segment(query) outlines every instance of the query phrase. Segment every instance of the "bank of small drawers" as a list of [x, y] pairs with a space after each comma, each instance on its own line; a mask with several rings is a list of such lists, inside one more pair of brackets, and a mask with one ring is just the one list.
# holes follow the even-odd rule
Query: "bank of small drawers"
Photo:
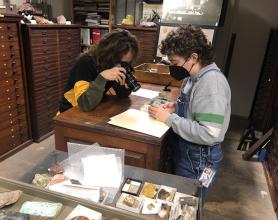
[[139, 65], [143, 63], [149, 63], [153, 62], [155, 56], [156, 40], [156, 31], [154, 30], [128, 30], [134, 35], [135, 35], [139, 43], [139, 52], [138, 57], [136, 61], [136, 65]]
[[30, 137], [28, 130], [27, 116], [25, 100], [25, 96], [23, 80], [23, 72], [21, 58], [18, 23], [16, 22], [6, 22], [0, 20], [0, 86], [1, 90], [0, 97], [0, 137], [0, 156], [12, 150], [27, 141]]
[[30, 86], [29, 93], [31, 104], [31, 115], [32, 133], [34, 141], [39, 141], [48, 136], [48, 135], [53, 129], [53, 118], [56, 114], [58, 110], [58, 103], [60, 98], [63, 94], [65, 86], [69, 76], [69, 72], [80, 53], [80, 27], [68, 28], [68, 26], [58, 27], [45, 25], [44, 27], [29, 26], [27, 25], [24, 31], [24, 39], [25, 47], [30, 49], [30, 55], [27, 59], [27, 73], [28, 83]]

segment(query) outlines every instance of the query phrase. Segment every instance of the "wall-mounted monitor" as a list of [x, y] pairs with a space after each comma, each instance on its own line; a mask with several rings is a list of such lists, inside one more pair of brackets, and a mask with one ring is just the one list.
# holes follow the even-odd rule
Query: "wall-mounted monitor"
[[[157, 57], [161, 57], [163, 56], [160, 52], [159, 47], [161, 43], [171, 31], [173, 31], [179, 28], [179, 26], [175, 25], [176, 26], [169, 24], [161, 24], [158, 29], [157, 40], [156, 51], [156, 55]], [[215, 31], [215, 27], [211, 26], [200, 26], [202, 30], [206, 36], [209, 41], [213, 44], [214, 43]]]
[[163, 12], [161, 22], [164, 23], [187, 24], [202, 25], [217, 26], [221, 26], [224, 24], [224, 20], [226, 11], [227, 4], [227, 0], [163, 0]]
[[163, 0], [142, 0], [146, 3], [149, 4], [162, 4], [163, 2]]

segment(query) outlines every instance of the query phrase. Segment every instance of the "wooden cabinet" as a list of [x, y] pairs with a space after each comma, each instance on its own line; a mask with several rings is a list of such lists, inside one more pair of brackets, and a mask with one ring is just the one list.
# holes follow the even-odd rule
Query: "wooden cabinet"
[[[89, 0], [91, 1], [85, 0], [73, 0], [72, 2], [74, 19], [74, 23], [79, 24], [86, 25], [88, 24], [88, 20], [86, 21], [87, 18], [95, 20], [99, 20], [99, 24], [104, 25], [108, 25], [109, 23], [110, 12], [111, 4], [110, 0]], [[92, 16], [92, 13], [95, 13], [100, 17], [96, 17]], [[112, 4], [113, 4], [113, 0], [112, 0]], [[88, 16], [89, 13], [89, 18]]]
[[268, 182], [268, 183], [270, 190], [274, 208], [275, 211], [278, 217], [278, 167], [278, 108], [275, 109], [276, 120], [273, 121], [277, 123], [275, 124], [272, 136], [266, 147], [267, 151], [267, 156], [265, 164], [264, 162], [265, 167], [266, 175]]
[[278, 106], [278, 49], [277, 51], [278, 43], [278, 29], [271, 31], [266, 52], [262, 68], [261, 74], [257, 88], [253, 106], [251, 116], [253, 122], [255, 127], [255, 129], [263, 131], [264, 133], [268, 131], [273, 125], [274, 112], [273, 109]]
[[15, 151], [25, 146], [31, 142], [30, 137], [31, 137], [30, 130], [29, 115], [27, 105], [28, 102], [24, 85], [25, 79], [25, 71], [22, 65], [23, 63], [22, 47], [20, 34], [20, 16], [4, 15], [4, 17], [0, 18], [0, 86], [1, 90], [0, 99], [1, 104], [0, 109], [0, 157], [2, 158]]
[[154, 61], [155, 56], [157, 28], [146, 28], [138, 26], [118, 25], [116, 25], [112, 27], [115, 28], [120, 28], [125, 29], [129, 31], [134, 35], [136, 36], [139, 43], [139, 53], [136, 61], [136, 65], [139, 65], [143, 63], [150, 63]]
[[[97, 107], [93, 111], [85, 112], [81, 111], [78, 106], [72, 108], [60, 114], [54, 118], [55, 142], [56, 150], [67, 151], [67, 142], [74, 141], [86, 143], [94, 143], [96, 142], [103, 146], [125, 149], [125, 163], [131, 165], [148, 169], [157, 170], [168, 171], [169, 151], [167, 153], [168, 148], [172, 149], [170, 143], [173, 142], [168, 135], [172, 134], [168, 132], [161, 137], [157, 137], [116, 126], [107, 123], [110, 119], [112, 117], [129, 109], [140, 109], [149, 99], [132, 95], [127, 98], [121, 98], [111, 95], [107, 95]], [[171, 101], [176, 100], [179, 93], [179, 88], [176, 87], [172, 87], [170, 92], [163, 92]], [[142, 88], [162, 92], [164, 86], [151, 84], [142, 84]], [[170, 142], [164, 140], [171, 140]]]
[[56, 114], [58, 110], [58, 103], [60, 98], [63, 94], [64, 88], [68, 79], [70, 69], [71, 69], [80, 53], [80, 27], [77, 25], [25, 25], [23, 31], [25, 51], [28, 87], [30, 100], [30, 107], [32, 131], [32, 136], [35, 141], [40, 141], [51, 134], [53, 129], [53, 121], [52, 119]]

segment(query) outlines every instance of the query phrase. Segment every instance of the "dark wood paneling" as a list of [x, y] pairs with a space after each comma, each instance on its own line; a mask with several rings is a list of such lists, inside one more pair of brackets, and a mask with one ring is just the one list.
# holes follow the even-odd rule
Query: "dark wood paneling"
[[135, 35], [139, 43], [139, 53], [135, 65], [138, 65], [144, 63], [149, 63], [153, 62], [154, 58], [156, 45], [155, 46], [156, 41], [157, 29], [155, 28], [145, 28], [137, 26], [117, 25], [116, 25], [112, 27], [115, 28], [120, 28], [125, 29], [129, 31], [134, 35]]

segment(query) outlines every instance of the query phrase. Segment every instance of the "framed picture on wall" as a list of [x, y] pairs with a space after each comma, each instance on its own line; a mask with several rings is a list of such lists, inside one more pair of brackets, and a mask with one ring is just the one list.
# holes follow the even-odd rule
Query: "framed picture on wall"
[[[166, 24], [160, 23], [157, 34], [156, 54], [157, 57], [161, 57], [163, 56], [160, 52], [159, 47], [161, 43], [171, 31], [173, 31], [179, 28], [182, 25], [172, 24]], [[215, 37], [216, 27], [212, 26], [206, 26], [202, 25], [200, 26], [202, 30], [207, 37], [207, 38], [213, 45]]]
[[176, 0], [163, 0], [163, 12], [161, 22], [165, 23], [186, 24], [202, 25], [217, 26], [223, 26], [227, 5], [227, 0], [182, 0], [184, 1]]

